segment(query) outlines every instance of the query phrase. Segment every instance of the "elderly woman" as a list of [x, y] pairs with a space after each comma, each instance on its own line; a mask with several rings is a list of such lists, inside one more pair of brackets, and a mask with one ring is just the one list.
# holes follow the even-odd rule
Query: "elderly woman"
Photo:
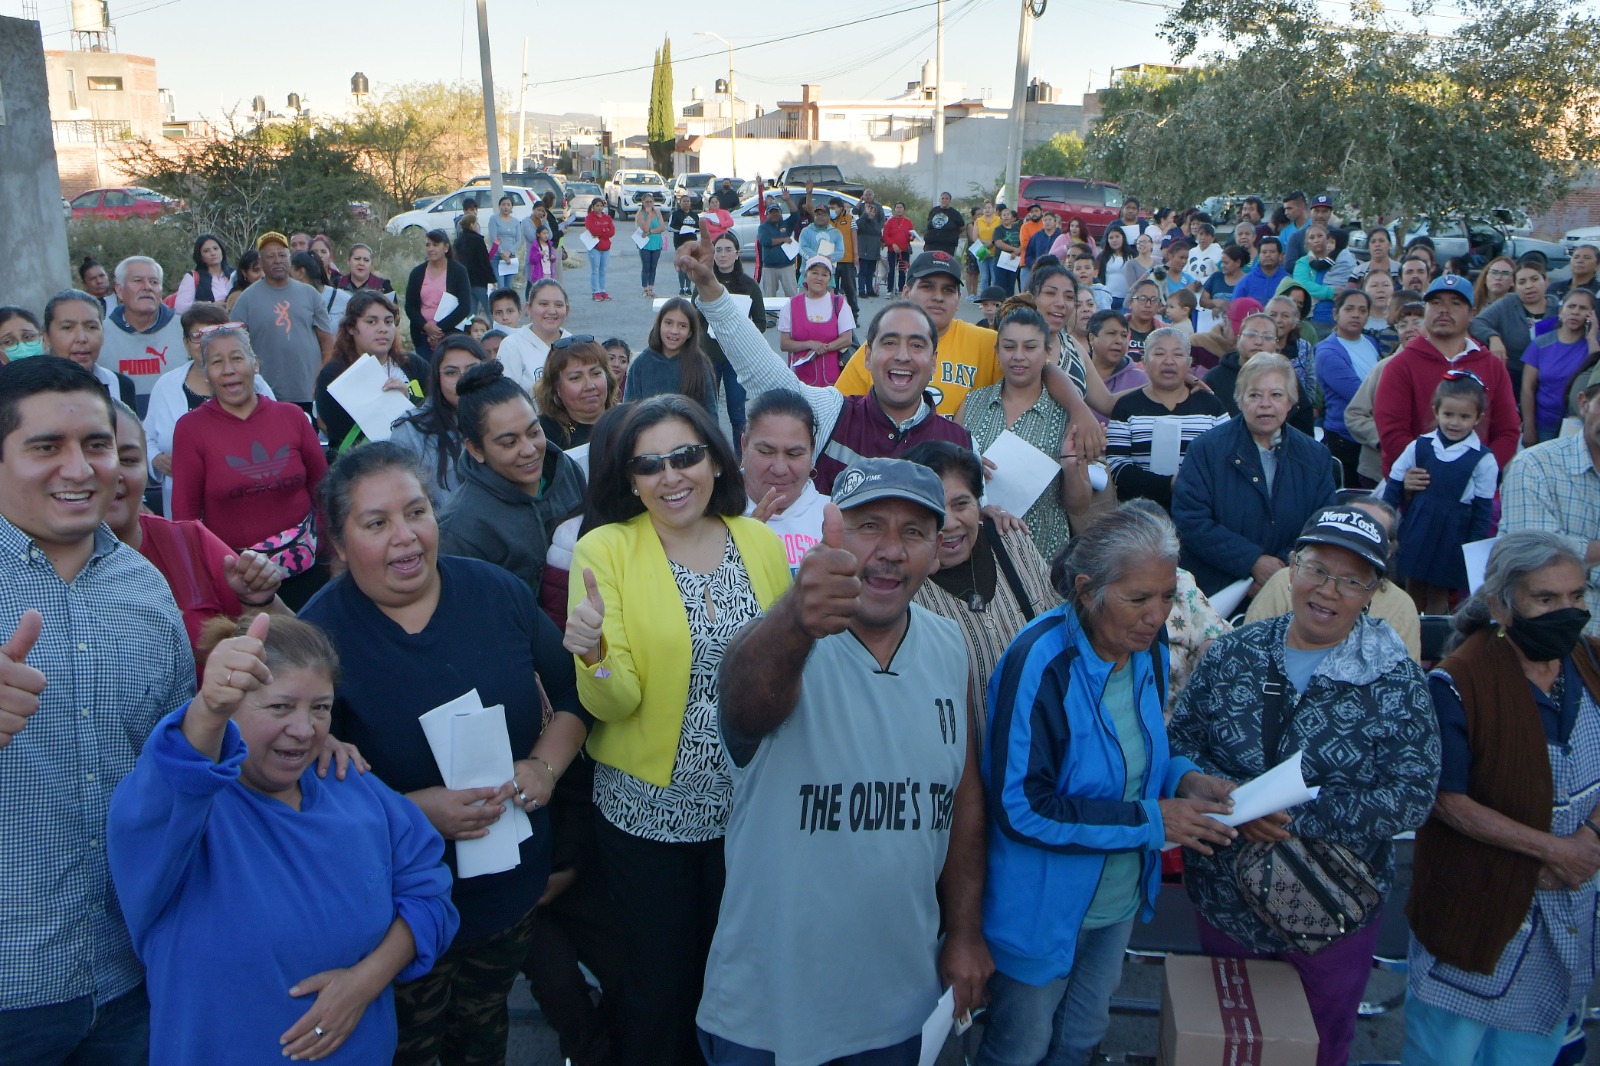
[[723, 844], [732, 797], [731, 770], [717, 724], [717, 674], [727, 642], [740, 627], [772, 605], [792, 580], [779, 538], [759, 522], [742, 517], [747, 500], [735, 455], [703, 406], [683, 396], [662, 395], [637, 403], [616, 439], [591, 468], [590, 522], [574, 553], [565, 646], [577, 657], [582, 704], [598, 719], [589, 750], [594, 759], [599, 863], [617, 898], [626, 961], [620, 1005], [618, 1061], [672, 1066], [701, 1062], [693, 1021], [723, 887]]
[[[1341, 1066], [1346, 1062], [1379, 931], [1378, 914], [1393, 877], [1392, 836], [1418, 827], [1426, 819], [1439, 766], [1439, 740], [1422, 673], [1391, 626], [1366, 614], [1374, 592], [1384, 579], [1389, 543], [1383, 525], [1361, 510], [1341, 507], [1321, 510], [1301, 531], [1291, 565], [1291, 614], [1248, 625], [1216, 641], [1193, 675], [1169, 727], [1172, 749], [1209, 772], [1234, 781], [1250, 780], [1300, 751], [1305, 781], [1321, 788], [1317, 799], [1291, 812], [1274, 813], [1240, 826], [1245, 842], [1212, 855], [1186, 855], [1185, 882], [1198, 911], [1202, 948], [1207, 955], [1282, 959], [1299, 971], [1320, 1038], [1318, 1066]], [[1300, 910], [1278, 908], [1278, 896], [1257, 897], [1271, 888], [1273, 870], [1298, 871], [1310, 894]], [[1317, 892], [1322, 884], [1341, 880], [1348, 897], [1325, 902]]]
[[427, 398], [421, 406], [398, 419], [392, 426], [390, 440], [412, 452], [424, 474], [425, 484], [438, 507], [443, 510], [460, 487], [461, 479], [458, 462], [462, 447], [457, 415], [458, 405], [457, 386], [464, 372], [488, 359], [484, 347], [465, 334], [452, 334], [443, 341], [428, 372]]
[[806, 551], [821, 540], [823, 512], [828, 499], [817, 490], [810, 477], [814, 468], [815, 440], [815, 414], [803, 396], [789, 389], [774, 389], [762, 393], [748, 409], [741, 464], [749, 504], [746, 513], [765, 522], [782, 540], [791, 571], [796, 572]]
[[1171, 516], [1184, 533], [1183, 561], [1208, 597], [1235, 581], [1248, 580], [1248, 595], [1253, 596], [1277, 570], [1285, 567], [1293, 539], [1315, 509], [1333, 501], [1338, 482], [1338, 463], [1318, 442], [1285, 423], [1300, 394], [1292, 365], [1283, 357], [1267, 351], [1254, 357], [1240, 369], [1233, 394], [1241, 414], [1194, 439], [1174, 483]]
[[551, 346], [544, 371], [533, 391], [545, 436], [560, 449], [569, 449], [586, 445], [600, 416], [617, 402], [619, 391], [607, 351], [591, 335], [561, 337]]
[[392, 983], [426, 974], [448, 947], [458, 925], [440, 838], [418, 810], [370, 773], [320, 778], [313, 768], [332, 716], [338, 659], [326, 635], [298, 620], [260, 615], [215, 646], [197, 696], [157, 724], [134, 769], [115, 790], [108, 821], [107, 858], [136, 950], [147, 968], [151, 1043], [163, 1064], [266, 1063], [340, 1055], [341, 1061], [390, 1061], [397, 1044]]
[[[548, 882], [550, 843], [548, 808], [553, 788], [581, 747], [589, 720], [576, 698], [570, 657], [561, 652], [559, 633], [541, 612], [527, 586], [499, 568], [478, 560], [440, 556], [434, 512], [409, 452], [390, 442], [366, 444], [341, 456], [322, 487], [327, 534], [346, 570], [300, 613], [327, 633], [340, 654], [342, 674], [333, 701], [333, 725], [340, 737], [357, 744], [379, 778], [408, 797], [447, 842], [444, 857], [455, 876], [452, 898], [462, 918], [456, 941], [428, 972], [394, 990], [400, 1042], [393, 1061], [400, 1066], [430, 1066], [436, 1061], [501, 1061], [510, 1025], [505, 1000], [532, 939], [533, 911]], [[514, 776], [502, 785], [450, 790], [417, 719], [474, 689], [485, 706], [504, 706]], [[520, 843], [516, 867], [462, 879], [454, 842], [483, 837], [513, 801], [529, 813], [533, 834]], [[541, 709], [541, 687], [550, 705]]]
[[448, 554], [489, 561], [518, 577], [537, 597], [542, 580], [547, 549], [556, 526], [582, 504], [586, 478], [576, 462], [546, 439], [531, 398], [517, 382], [505, 376], [499, 363], [493, 361], [470, 368], [458, 381], [458, 424], [466, 454], [458, 463], [462, 484], [439, 519], [441, 549]]
[[1177, 535], [1170, 520], [1151, 503], [1138, 501], [1120, 506], [1080, 536], [1052, 570], [1053, 585], [1066, 602], [1030, 622], [1003, 655], [988, 687], [989, 727], [982, 767], [993, 821], [988, 837], [989, 871], [984, 903], [984, 932], [997, 970], [991, 981], [988, 1025], [977, 1061], [982, 1066], [1085, 1062], [1108, 1028], [1110, 998], [1120, 980], [1124, 950], [1136, 915], [1150, 920], [1160, 877], [1159, 851], [1166, 840], [1206, 853], [1233, 840], [1236, 833], [1207, 815], [1230, 811], [1229, 782], [1201, 773], [1189, 759], [1170, 755], [1162, 715], [1167, 677], [1166, 647], [1158, 639], [1176, 591]]
[[286, 604], [297, 611], [326, 580], [326, 568], [318, 564], [314, 497], [328, 464], [310, 421], [297, 405], [266, 398], [256, 393], [257, 362], [245, 329], [231, 322], [206, 332], [200, 340], [202, 364], [213, 397], [177, 420], [172, 445], [173, 519], [201, 521], [236, 553], [250, 548], [272, 557], [289, 575], [279, 592]]
[[[1121, 395], [1113, 409], [1113, 419], [1107, 429], [1107, 463], [1119, 500], [1146, 498], [1169, 511], [1178, 467], [1186, 450], [1196, 438], [1228, 419], [1218, 396], [1190, 385], [1190, 339], [1173, 326], [1156, 330], [1147, 338], [1142, 366], [1148, 381], [1140, 388]], [[1167, 426], [1176, 428], [1176, 451], [1158, 456], [1153, 453], [1158, 432], [1168, 441]]]
[[1568, 1016], [1579, 1008], [1596, 975], [1594, 948], [1600, 844], [1594, 782], [1600, 779], [1600, 644], [1581, 635], [1585, 622], [1585, 562], [1581, 546], [1555, 534], [1527, 531], [1501, 535], [1487, 562], [1483, 586], [1456, 614], [1457, 644], [1429, 679], [1444, 754], [1432, 818], [1418, 831], [1409, 915], [1412, 927], [1404, 1062], [1424, 1066], [1472, 1062], [1492, 1066], [1553, 1062], [1566, 1032]]

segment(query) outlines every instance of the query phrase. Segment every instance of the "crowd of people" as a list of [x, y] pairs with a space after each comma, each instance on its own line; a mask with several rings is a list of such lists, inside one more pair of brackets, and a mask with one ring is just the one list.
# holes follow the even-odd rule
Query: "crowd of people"
[[[455, 234], [434, 230], [401, 292], [372, 271], [372, 249], [270, 231], [237, 262], [207, 233], [181, 279], [146, 257], [94, 264], [40, 309], [0, 305], [0, 843], [0, 1044], [14, 1063], [504, 1062], [512, 983], [521, 975], [579, 1066], [899, 1066], [919, 1061], [923, 1023], [946, 988], [958, 1018], [981, 1012], [983, 1066], [1086, 1063], [1105, 1034], [1127, 943], [1161, 890], [1187, 892], [1205, 953], [1288, 961], [1300, 974], [1327, 1066], [1346, 1063], [1384, 909], [1405, 909], [1411, 931], [1405, 1063], [1556, 1064], [1594, 977], [1600, 831], [1600, 342], [1595, 249], [1579, 247], [1559, 291], [1540, 258], [1437, 264], [1431, 243], [1372, 227], [1358, 259], [1326, 196], [1244, 201], [1238, 224], [1127, 202], [1109, 228], [986, 202], [966, 217], [944, 193], [919, 232], [900, 205], [822, 199], [768, 203], [751, 276], [722, 206], [642, 207], [635, 222], [647, 297], [669, 232], [680, 294], [662, 300], [643, 339], [573, 333], [554, 215], [466, 212]], [[1312, 801], [1228, 825], [1234, 788], [1298, 754]], [[505, 727], [445, 766], [424, 716], [471, 695]], [[1057, 470], [1019, 515], [988, 498], [1020, 446]], [[604, 301], [613, 222], [602, 205], [582, 218], [592, 297]], [[1392, 895], [1397, 839], [1416, 833], [1410, 897]], [[1422, 646], [1423, 616], [1454, 615], [1449, 646]], [[469, 843], [494, 837], [511, 855], [490, 873]], [[1494, 537], [1480, 581], [1461, 548]], [[381, 399], [405, 412], [384, 428], [365, 413]], [[375, 363], [363, 396], [339, 381]]]

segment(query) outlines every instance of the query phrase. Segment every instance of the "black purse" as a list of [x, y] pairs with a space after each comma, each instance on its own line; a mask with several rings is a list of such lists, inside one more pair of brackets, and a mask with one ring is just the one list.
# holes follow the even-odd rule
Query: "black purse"
[[[1383, 901], [1373, 869], [1361, 856], [1342, 844], [1296, 836], [1284, 841], [1241, 844], [1233, 875], [1238, 891], [1266, 927], [1301, 952], [1312, 956], [1365, 925]], [[1272, 659], [1270, 677], [1263, 684], [1263, 747], [1269, 768], [1282, 760], [1281, 745], [1299, 700], [1290, 701], [1289, 683]]]

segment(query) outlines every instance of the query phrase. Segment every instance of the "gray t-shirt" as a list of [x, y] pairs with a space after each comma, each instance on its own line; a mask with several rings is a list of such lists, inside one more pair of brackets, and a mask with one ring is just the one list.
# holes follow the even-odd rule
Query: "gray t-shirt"
[[906, 1041], [917, 1034], [939, 997], [937, 880], [942, 870], [967, 749], [968, 657], [957, 625], [913, 604], [907, 632], [887, 671], [849, 631], [819, 640], [805, 666], [801, 698], [789, 721], [761, 742], [745, 768], [734, 770], [733, 806], [725, 840], [726, 884], [696, 1021], [701, 1028], [728, 1041], [775, 1053], [777, 1066], [807, 1066]]
[[263, 278], [245, 290], [234, 303], [233, 318], [246, 326], [259, 363], [259, 372], [272, 387], [279, 401], [304, 403], [313, 400], [316, 377], [322, 365], [321, 341], [316, 333], [331, 334], [333, 329], [327, 308], [313, 287], [292, 279], [276, 288]]

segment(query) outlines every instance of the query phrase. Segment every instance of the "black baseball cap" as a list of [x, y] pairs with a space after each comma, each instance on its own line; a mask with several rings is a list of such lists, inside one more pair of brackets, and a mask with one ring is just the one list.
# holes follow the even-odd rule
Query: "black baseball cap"
[[1386, 572], [1389, 549], [1389, 538], [1384, 526], [1366, 512], [1353, 507], [1338, 506], [1325, 508], [1314, 514], [1303, 529], [1295, 544], [1296, 549], [1309, 544], [1323, 545], [1345, 549], [1355, 554], [1369, 563], [1380, 577]]
[[991, 302], [1002, 302], [1007, 298], [1005, 290], [1001, 287], [997, 285], [990, 285], [985, 288], [978, 294], [978, 303]]
[[958, 281], [962, 281], [962, 274], [955, 258], [951, 253], [943, 251], [923, 251], [912, 260], [909, 269], [909, 277], [914, 280], [942, 273]]

